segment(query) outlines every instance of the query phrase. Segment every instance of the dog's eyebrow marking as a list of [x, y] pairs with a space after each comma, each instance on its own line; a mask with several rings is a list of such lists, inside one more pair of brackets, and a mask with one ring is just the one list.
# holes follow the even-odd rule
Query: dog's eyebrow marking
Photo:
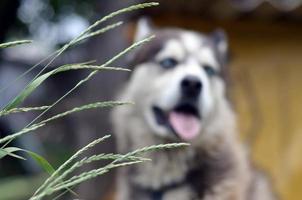
[[182, 44], [176, 39], [170, 39], [165, 43], [163, 47], [156, 56], [155, 59], [158, 60], [169, 57], [174, 57], [179, 60], [183, 60], [185, 53], [182, 47]]
[[213, 50], [208, 46], [203, 45], [199, 50], [197, 56], [198, 54], [198, 59], [200, 59], [199, 62], [203, 64], [207, 64], [213, 66], [215, 69], [219, 70], [219, 65], [215, 58], [215, 56]]
[[180, 35], [180, 38], [182, 41], [184, 48], [190, 53], [198, 51], [198, 49], [200, 49], [202, 43], [201, 36], [193, 32], [185, 32]]
[[179, 36], [179, 30], [177, 29], [165, 29], [167, 30], [156, 31], [155, 30], [154, 35], [156, 35], [155, 39], [139, 48], [138, 50], [134, 51], [134, 56], [133, 54], [132, 59], [130, 56], [129, 64], [134, 66], [151, 60], [155, 58], [156, 54], [164, 47], [165, 42], [171, 39], [177, 39]]
[[182, 34], [181, 33], [180, 38], [182, 41], [183, 48], [187, 50], [186, 51], [187, 55], [193, 55], [198, 58], [199, 63], [213, 66], [215, 69], [219, 70], [219, 64], [216, 59], [215, 54], [216, 53], [212, 50], [210, 42], [206, 36], [192, 32], [186, 32]]

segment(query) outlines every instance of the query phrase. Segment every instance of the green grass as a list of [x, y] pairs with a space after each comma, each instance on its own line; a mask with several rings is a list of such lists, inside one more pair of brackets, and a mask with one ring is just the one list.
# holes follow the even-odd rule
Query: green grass
[[[157, 145], [142, 148], [126, 154], [103, 154], [93, 155], [79, 159], [82, 154], [110, 137], [109, 135], [96, 139], [75, 153], [56, 169], [43, 157], [33, 152], [16, 147], [10, 146], [11, 142], [16, 139], [37, 129], [42, 128], [52, 121], [74, 113], [86, 110], [117, 106], [123, 106], [133, 104], [132, 102], [118, 101], [95, 102], [85, 105], [80, 105], [69, 110], [64, 111], [42, 120], [41, 119], [48, 111], [59, 103], [78, 88], [100, 72], [104, 70], [111, 70], [129, 72], [130, 70], [118, 67], [112, 67], [113, 62], [139, 46], [151, 41], [154, 35], [134, 43], [127, 48], [121, 51], [110, 59], [102, 64], [97, 64], [93, 61], [71, 64], [67, 64], [45, 73], [44, 72], [55, 60], [67, 50], [83, 41], [111, 30], [121, 25], [124, 22], [117, 22], [104, 27], [98, 28], [102, 23], [118, 15], [136, 10], [158, 5], [158, 3], [150, 2], [152, 3], [144, 3], [135, 5], [113, 12], [98, 20], [76, 37], [59, 49], [30, 68], [8, 84], [0, 88], [0, 95], [6, 90], [29, 73], [40, 64], [45, 63], [44, 67], [35, 76], [24, 88], [19, 94], [8, 102], [6, 106], [0, 110], [0, 117], [11, 115], [15, 113], [34, 112], [39, 112], [35, 118], [22, 129], [3, 138], [0, 138], [0, 159], [6, 156], [11, 156], [17, 159], [25, 159], [17, 154], [22, 151], [28, 154], [49, 174], [48, 178], [41, 184], [37, 188], [29, 200], [39, 200], [51, 195], [52, 199], [57, 199], [67, 192], [70, 192], [76, 195], [72, 190], [76, 185], [88, 180], [104, 174], [115, 168], [137, 164], [150, 160], [143, 157], [143, 153], [153, 151], [170, 148], [176, 148], [189, 145], [184, 143]], [[46, 80], [57, 74], [72, 70], [89, 70], [90, 72], [86, 77], [78, 82], [69, 90], [65, 94], [49, 105], [43, 105], [36, 107], [21, 107], [24, 101]], [[74, 175], [76, 169], [90, 163], [99, 161], [102, 160], [107, 160], [108, 164], [98, 168], [78, 174]], [[17, 41], [0, 44], [0, 48], [6, 48], [18, 45], [23, 45], [32, 42], [28, 40]]]

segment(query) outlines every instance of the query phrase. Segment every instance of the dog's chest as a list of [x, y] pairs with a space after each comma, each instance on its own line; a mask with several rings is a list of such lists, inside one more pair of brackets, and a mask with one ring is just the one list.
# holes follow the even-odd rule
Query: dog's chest
[[132, 181], [133, 183], [132, 187], [133, 195], [138, 197], [132, 199], [169, 200], [185, 199], [189, 200], [198, 199], [202, 197], [206, 191], [224, 178], [230, 170], [232, 168], [230, 159], [228, 159], [226, 155], [222, 155], [214, 159], [204, 155], [203, 153], [198, 154], [195, 152], [187, 152], [184, 154], [157, 154], [153, 155], [153, 163], [147, 165], [134, 168], [131, 171], [130, 177], [133, 177]]

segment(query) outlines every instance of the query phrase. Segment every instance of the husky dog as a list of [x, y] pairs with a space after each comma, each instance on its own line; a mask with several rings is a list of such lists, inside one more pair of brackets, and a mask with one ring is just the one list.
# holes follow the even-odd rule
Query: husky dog
[[158, 29], [152, 28], [146, 20], [140, 20], [137, 27], [136, 41], [155, 33], [156, 38], [141, 47], [134, 52], [131, 59], [131, 64], [135, 67], [129, 81], [123, 89], [119, 99], [135, 101], [135, 106], [123, 106], [114, 109], [112, 117], [117, 139], [118, 150], [123, 153], [146, 146], [171, 142], [187, 142], [192, 144], [188, 147], [170, 150], [163, 150], [149, 153], [145, 156], [153, 161], [121, 169], [118, 176], [117, 200], [269, 200], [274, 199], [266, 179], [250, 166], [244, 147], [240, 143], [236, 131], [236, 126], [234, 113], [226, 96], [227, 61], [228, 47], [226, 37], [223, 31], [216, 31], [208, 35], [176, 28]]

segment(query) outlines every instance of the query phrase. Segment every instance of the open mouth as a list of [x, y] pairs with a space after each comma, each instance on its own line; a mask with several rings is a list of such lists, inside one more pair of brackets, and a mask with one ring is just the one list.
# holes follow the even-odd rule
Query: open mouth
[[187, 141], [192, 140], [197, 137], [200, 132], [201, 128], [201, 117], [199, 112], [197, 108], [198, 107], [193, 104], [187, 103], [183, 103], [178, 105], [173, 109], [169, 111], [165, 111], [157, 106], [153, 106], [153, 110], [155, 117], [156, 120], [159, 125], [164, 126], [171, 130], [176, 136], [182, 139]]

